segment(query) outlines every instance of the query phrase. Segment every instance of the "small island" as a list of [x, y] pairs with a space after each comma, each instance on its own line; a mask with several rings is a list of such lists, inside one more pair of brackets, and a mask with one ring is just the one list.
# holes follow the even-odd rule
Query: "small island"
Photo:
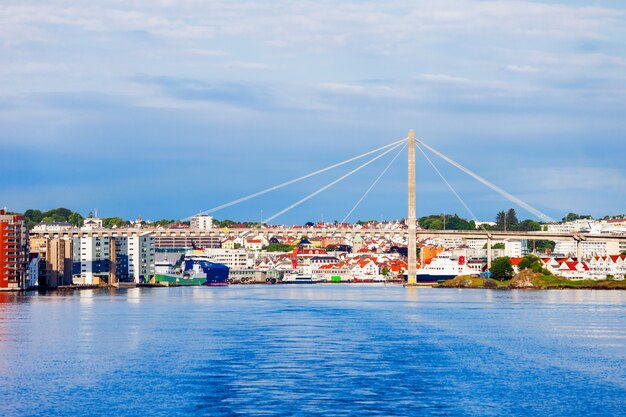
[[490, 270], [492, 277], [472, 276], [466, 275], [458, 276], [453, 279], [439, 282], [437, 288], [470, 288], [493, 289], [590, 289], [617, 290], [626, 290], [626, 279], [617, 280], [610, 277], [603, 280], [595, 280], [589, 279], [579, 280], [567, 279], [553, 275], [543, 267], [538, 257], [528, 254], [518, 265], [520, 273], [515, 274], [511, 265], [505, 257], [497, 259]]

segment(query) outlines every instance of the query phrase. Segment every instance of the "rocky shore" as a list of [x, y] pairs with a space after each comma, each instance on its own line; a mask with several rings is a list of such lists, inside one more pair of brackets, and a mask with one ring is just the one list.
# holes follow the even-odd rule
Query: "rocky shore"
[[510, 281], [498, 281], [493, 279], [489, 279], [466, 276], [458, 276], [451, 280], [440, 282], [436, 287], [443, 288], [470, 288], [493, 289], [581, 289], [597, 289], [626, 290], [626, 280], [604, 280], [600, 281], [590, 280], [580, 280], [576, 281], [553, 276], [548, 276], [536, 273], [529, 269], [526, 269], [517, 274]]

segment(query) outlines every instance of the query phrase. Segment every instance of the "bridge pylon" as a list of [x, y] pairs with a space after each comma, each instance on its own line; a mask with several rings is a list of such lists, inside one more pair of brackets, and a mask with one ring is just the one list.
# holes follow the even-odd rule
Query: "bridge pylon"
[[417, 283], [416, 276], [416, 252], [417, 248], [416, 235], [416, 199], [415, 158], [415, 133], [411, 129], [408, 134], [408, 214], [407, 218], [408, 226], [408, 273], [407, 285], [414, 285]]

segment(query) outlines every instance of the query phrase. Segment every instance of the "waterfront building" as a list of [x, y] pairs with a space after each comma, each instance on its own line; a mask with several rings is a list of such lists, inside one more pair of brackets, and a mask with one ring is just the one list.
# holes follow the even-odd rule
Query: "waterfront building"
[[234, 270], [253, 268], [255, 263], [254, 260], [254, 255], [242, 249], [207, 248], [209, 249], [205, 249], [205, 254], [210, 258], [212, 262], [223, 264]]
[[34, 236], [30, 238], [30, 251], [38, 255], [38, 276], [33, 278], [38, 282], [39, 287], [53, 288], [62, 285], [68, 285], [72, 284], [73, 240], [68, 238], [62, 238]]
[[190, 223], [190, 229], [207, 230], [213, 228], [213, 217], [206, 215], [198, 215], [191, 218]]
[[604, 279], [608, 276], [611, 276], [616, 279], [622, 279], [626, 278], [626, 255], [614, 255], [610, 256], [599, 256], [591, 258], [588, 263], [590, 274], [591, 279]]
[[0, 290], [16, 290], [26, 288], [28, 277], [29, 268], [27, 232], [24, 223], [24, 219], [23, 215], [7, 214], [6, 209], [0, 209]]
[[82, 233], [81, 236], [73, 237], [73, 283], [84, 285], [97, 285], [108, 282], [110, 270], [111, 255], [110, 248], [110, 236], [87, 233]]
[[48, 285], [54, 284], [55, 275], [59, 285], [67, 283], [67, 258], [71, 259], [71, 283], [76, 284], [96, 285], [104, 283], [113, 283], [121, 280], [139, 282], [147, 280], [154, 275], [155, 251], [155, 232], [139, 229], [122, 228], [116, 229], [106, 229], [75, 228], [67, 230], [31, 230], [30, 237], [36, 252], [45, 254], [45, 272], [39, 272], [46, 277]]
[[155, 238], [150, 232], [139, 232], [128, 235], [112, 236], [110, 242], [110, 259], [111, 263], [110, 270], [111, 274], [116, 282], [123, 281], [131, 281], [137, 283], [148, 281], [150, 277], [155, 274], [155, 261], [156, 257]]
[[577, 254], [577, 245], [580, 245], [581, 258], [588, 259], [597, 256], [606, 256], [621, 253], [621, 248], [626, 241], [626, 237], [623, 241], [583, 241], [578, 243], [574, 241], [558, 241], [555, 246], [554, 253], [561, 254], [565, 256], [575, 257]]
[[36, 253], [30, 253], [29, 258], [29, 269], [28, 280], [26, 283], [26, 289], [33, 289], [38, 286], [38, 282], [40, 261], [39, 255]]

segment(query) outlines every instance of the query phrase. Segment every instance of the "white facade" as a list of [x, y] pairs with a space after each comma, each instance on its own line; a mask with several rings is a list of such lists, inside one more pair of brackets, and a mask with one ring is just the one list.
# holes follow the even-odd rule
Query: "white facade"
[[213, 228], [213, 217], [206, 215], [199, 215], [191, 218], [190, 224], [190, 228], [192, 229], [207, 230]]
[[103, 227], [103, 223], [101, 219], [94, 217], [89, 217], [84, 219], [83, 225], [82, 229], [87, 230], [101, 229]]
[[[602, 256], [619, 254], [621, 241], [583, 241], [578, 244], [580, 244], [581, 258], [586, 259], [596, 256]], [[568, 256], [575, 257], [577, 254], [577, 241], [558, 241], [555, 246], [554, 253], [561, 254]]]
[[66, 222], [49, 222], [43, 223], [43, 222], [35, 226], [34, 226], [32, 230], [38, 232], [55, 232], [66, 231], [74, 228], [74, 225]]
[[523, 240], [505, 240], [504, 243], [505, 244], [504, 255], [513, 258], [517, 258], [525, 256], [528, 252], [527, 247], [527, 241]]
[[75, 284], [81, 284], [92, 285], [97, 283], [96, 278], [108, 278], [109, 274], [110, 252], [110, 237], [86, 234], [82, 236], [74, 239], [74, 252], [73, 261], [75, 265], [78, 263], [78, 270], [75, 269], [73, 273]]
[[128, 274], [133, 277], [133, 282], [138, 283], [154, 275], [155, 251], [154, 237], [147, 234], [128, 236], [128, 247], [127, 251], [128, 259]]
[[233, 249], [214, 248], [210, 249], [205, 249], [205, 254], [210, 258], [212, 262], [224, 264], [233, 270], [253, 268], [254, 266], [254, 254], [249, 254], [246, 250], [240, 249]]
[[[111, 272], [115, 272], [118, 279], [126, 280], [131, 279], [137, 283], [154, 275], [155, 251], [154, 236], [147, 232], [136, 230], [128, 235], [121, 235], [117, 232], [106, 234], [91, 232], [85, 232], [79, 237], [73, 238], [73, 261], [74, 265], [73, 278], [74, 284], [84, 284], [91, 285], [103, 282], [108, 282]], [[111, 261], [111, 251], [112, 241], [115, 247], [114, 257], [115, 261], [114, 266]], [[114, 267], [115, 271], [110, 270]]]

